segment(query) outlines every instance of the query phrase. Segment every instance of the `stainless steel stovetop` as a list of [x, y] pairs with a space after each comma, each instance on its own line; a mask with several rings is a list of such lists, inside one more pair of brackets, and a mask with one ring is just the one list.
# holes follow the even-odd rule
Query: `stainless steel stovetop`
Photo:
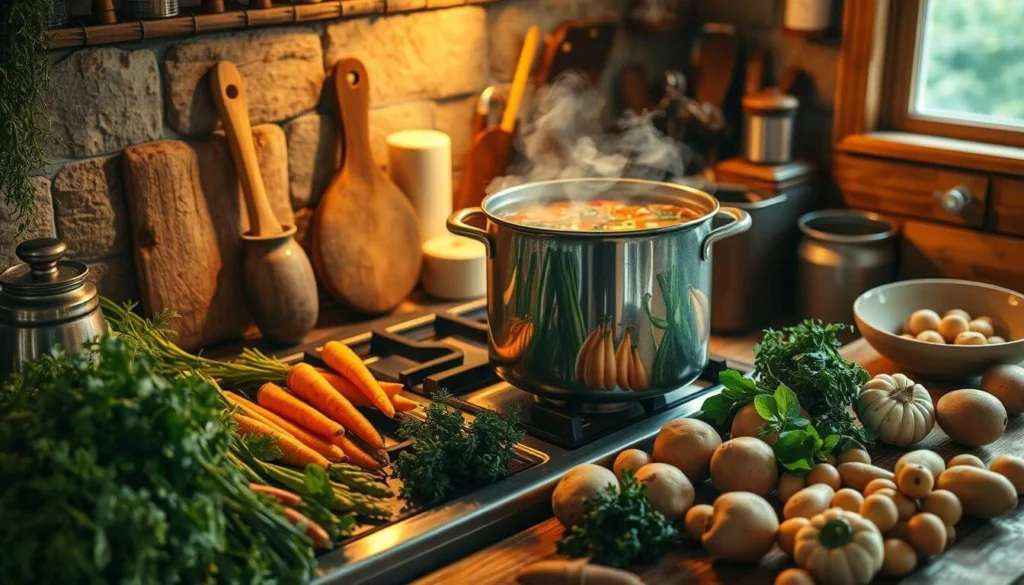
[[[513, 402], [525, 401], [521, 422], [526, 434], [517, 451], [510, 476], [428, 510], [404, 510], [388, 524], [364, 528], [342, 546], [320, 557], [316, 585], [369, 583], [380, 584], [407, 582], [538, 522], [550, 516], [550, 494], [559, 478], [573, 466], [584, 463], [609, 463], [621, 450], [631, 447], [649, 448], [664, 422], [697, 413], [704, 399], [718, 393], [717, 375], [726, 362], [712, 359], [702, 376], [691, 384], [657, 399], [632, 404], [611, 412], [589, 412], [545, 401], [499, 380], [487, 363], [486, 305], [482, 300], [382, 328], [369, 327], [369, 331], [343, 340], [359, 353], [377, 377], [405, 383], [404, 394], [426, 405], [432, 393], [445, 389], [469, 418], [484, 408], [505, 412]], [[312, 347], [300, 358], [318, 362], [318, 347]], [[396, 427], [395, 421], [375, 420], [386, 433]], [[397, 452], [407, 445], [391, 439], [387, 448]], [[421, 408], [403, 416], [423, 416]]]

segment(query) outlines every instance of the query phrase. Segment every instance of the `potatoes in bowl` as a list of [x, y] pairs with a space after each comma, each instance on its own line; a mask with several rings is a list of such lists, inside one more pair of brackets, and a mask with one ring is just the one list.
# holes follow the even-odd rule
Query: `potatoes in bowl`
[[[992, 366], [1024, 360], [1024, 294], [997, 286], [969, 281], [945, 279], [922, 279], [890, 283], [865, 292], [854, 302], [854, 315], [859, 332], [874, 349], [904, 370], [932, 379], [957, 379], [975, 376]], [[949, 320], [943, 329], [947, 334], [962, 333], [960, 319], [964, 319], [970, 331], [970, 323], [963, 316], [988, 316], [994, 332], [1000, 333], [1005, 342], [973, 345], [961, 345], [923, 341], [902, 336], [913, 315], [925, 308], [933, 314], [919, 314], [912, 325], [912, 331], [928, 325], [938, 327], [943, 317], [950, 313], [959, 318]], [[934, 336], [943, 337], [937, 328]], [[920, 329], [921, 333], [932, 329]], [[939, 323], [934, 322], [937, 315]]]

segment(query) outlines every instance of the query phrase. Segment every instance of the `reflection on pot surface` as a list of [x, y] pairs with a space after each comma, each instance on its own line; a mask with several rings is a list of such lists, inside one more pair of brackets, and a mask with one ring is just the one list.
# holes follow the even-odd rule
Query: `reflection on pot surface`
[[[624, 401], [671, 391], [695, 378], [707, 363], [707, 344], [710, 332], [710, 245], [714, 240], [749, 228], [749, 217], [740, 210], [718, 208], [717, 201], [702, 192], [671, 185], [641, 181], [611, 181], [623, 198], [635, 202], [631, 195], [641, 194], [655, 201], [682, 205], [696, 213], [691, 221], [658, 229], [611, 233], [552, 230], [510, 223], [500, 214], [517, 195], [527, 195], [532, 206], [563, 193], [558, 181], [512, 188], [487, 198], [482, 209], [457, 211], [448, 222], [453, 232], [483, 240], [489, 249], [488, 280], [488, 312], [492, 361], [500, 377], [526, 390], [553, 397], [573, 396], [590, 401]], [[735, 221], [712, 231], [710, 219], [717, 213], [729, 214]], [[468, 224], [465, 219], [482, 215], [489, 219], [486, 231]]]

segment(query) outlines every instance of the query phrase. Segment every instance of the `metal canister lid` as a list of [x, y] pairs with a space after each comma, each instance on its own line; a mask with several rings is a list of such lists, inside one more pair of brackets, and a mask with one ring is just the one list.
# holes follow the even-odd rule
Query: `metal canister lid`
[[799, 105], [799, 100], [794, 96], [784, 93], [778, 87], [771, 87], [750, 95], [742, 97], [742, 107], [746, 112], [751, 113], [770, 115], [786, 115], [795, 111]]
[[97, 290], [93, 284], [86, 281], [90, 269], [83, 263], [63, 259], [67, 246], [60, 240], [53, 238], [40, 238], [24, 241], [16, 247], [15, 253], [24, 263], [9, 268], [0, 274], [0, 321], [39, 324], [67, 320], [90, 312], [98, 306]]

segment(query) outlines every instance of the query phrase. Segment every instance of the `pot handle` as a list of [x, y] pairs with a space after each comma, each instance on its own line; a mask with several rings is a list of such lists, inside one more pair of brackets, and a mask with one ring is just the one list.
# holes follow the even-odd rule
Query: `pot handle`
[[702, 243], [701, 250], [701, 260], [706, 261], [711, 257], [711, 247], [716, 241], [748, 231], [752, 225], [752, 221], [749, 214], [745, 211], [741, 209], [732, 207], [721, 207], [717, 214], [725, 214], [731, 216], [733, 221], [727, 224], [714, 229], [706, 235]]
[[493, 257], [494, 248], [492, 236], [486, 231], [467, 223], [470, 218], [485, 215], [480, 207], [472, 207], [459, 210], [451, 214], [447, 220], [447, 228], [451, 233], [477, 240], [483, 243], [487, 251], [488, 257]]

